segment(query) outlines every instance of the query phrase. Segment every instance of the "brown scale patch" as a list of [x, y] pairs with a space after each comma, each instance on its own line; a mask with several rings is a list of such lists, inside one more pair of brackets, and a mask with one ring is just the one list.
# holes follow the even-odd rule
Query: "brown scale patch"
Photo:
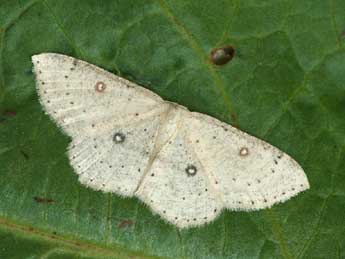
[[95, 89], [96, 91], [102, 93], [100, 92], [104, 92], [106, 88], [106, 84], [104, 82], [100, 81], [95, 84]]
[[250, 155], [249, 154], [249, 149], [246, 147], [242, 147], [239, 152], [239, 155], [243, 157]]

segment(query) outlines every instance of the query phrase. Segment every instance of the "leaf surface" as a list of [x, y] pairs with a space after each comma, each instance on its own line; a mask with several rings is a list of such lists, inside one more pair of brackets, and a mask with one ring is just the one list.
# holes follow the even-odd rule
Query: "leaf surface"
[[[0, 5], [0, 236], [0, 258], [223, 258], [341, 258], [345, 256], [345, 118], [345, 2], [340, 0], [318, 1], [279, 0], [251, 1], [228, 0], [216, 2], [211, 0], [104, 1], [1, 0]], [[219, 218], [205, 227], [179, 231], [173, 226], [167, 224], [136, 199], [123, 199], [116, 196], [90, 190], [79, 184], [65, 153], [69, 140], [43, 112], [37, 98], [30, 56], [43, 52], [58, 52], [88, 61], [146, 87], [168, 100], [176, 102], [192, 110], [208, 114], [227, 122], [278, 147], [292, 156], [302, 165], [310, 181], [311, 189], [284, 203], [258, 212], [223, 212]], [[237, 50], [235, 56], [227, 65], [215, 66], [208, 60], [211, 49], [231, 45]]]

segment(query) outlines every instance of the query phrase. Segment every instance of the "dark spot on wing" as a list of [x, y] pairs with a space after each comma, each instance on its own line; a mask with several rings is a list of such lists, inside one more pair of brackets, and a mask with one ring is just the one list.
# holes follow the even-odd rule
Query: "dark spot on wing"
[[243, 157], [245, 157], [249, 155], [249, 149], [246, 147], [242, 147], [239, 152], [239, 155]]
[[125, 136], [124, 134], [120, 132], [116, 132], [113, 137], [113, 141], [117, 144], [122, 143], [124, 142], [126, 137]]
[[95, 84], [95, 88], [96, 92], [97, 92], [101, 93], [105, 91], [106, 87], [106, 84], [104, 82], [100, 81], [99, 81]]
[[188, 177], [189, 176], [195, 176], [197, 172], [197, 168], [193, 165], [188, 165], [185, 170], [185, 171]]

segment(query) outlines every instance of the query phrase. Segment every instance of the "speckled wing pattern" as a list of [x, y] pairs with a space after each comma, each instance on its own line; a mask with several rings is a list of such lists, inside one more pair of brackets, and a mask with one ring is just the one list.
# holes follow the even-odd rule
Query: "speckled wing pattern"
[[189, 111], [184, 107], [175, 103], [166, 102], [153, 92], [86, 62], [64, 55], [53, 53], [43, 53], [32, 57], [39, 99], [45, 111], [72, 139], [68, 149], [69, 159], [82, 184], [94, 189], [130, 197], [134, 195], [150, 206], [152, 210], [171, 223], [180, 228], [202, 225], [215, 219], [223, 209], [238, 210], [256, 210], [270, 207], [274, 204], [285, 201], [310, 187], [308, 180], [302, 168], [291, 157], [269, 144], [207, 115]]

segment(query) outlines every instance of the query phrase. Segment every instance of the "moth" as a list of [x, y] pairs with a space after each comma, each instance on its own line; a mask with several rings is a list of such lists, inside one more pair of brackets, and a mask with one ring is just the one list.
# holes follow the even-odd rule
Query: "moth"
[[138, 85], [104, 70], [96, 66], [69, 56], [52, 53], [43, 53], [32, 57], [39, 99], [45, 111], [72, 140], [68, 147], [68, 156], [81, 184], [96, 190], [115, 193], [127, 197], [136, 196], [164, 219], [180, 228], [185, 228], [201, 225], [212, 221], [225, 209], [247, 211], [263, 209], [288, 199], [309, 188], [309, 182], [301, 166], [288, 155], [271, 145], [238, 129], [207, 115], [191, 111], [176, 103], [165, 101], [156, 94]]

